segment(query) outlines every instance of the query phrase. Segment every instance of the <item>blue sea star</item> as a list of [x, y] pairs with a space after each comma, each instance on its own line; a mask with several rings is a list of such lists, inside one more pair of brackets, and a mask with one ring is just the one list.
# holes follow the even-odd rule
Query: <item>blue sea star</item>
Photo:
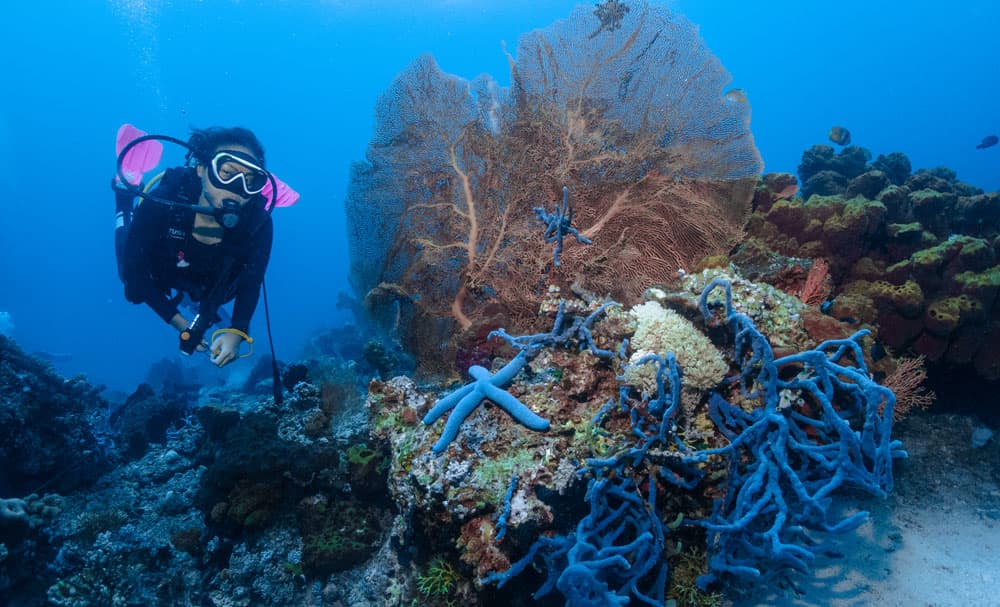
[[592, 240], [580, 234], [578, 229], [572, 226], [573, 210], [568, 203], [569, 188], [564, 186], [562, 190], [563, 194], [562, 203], [550, 214], [542, 207], [534, 208], [535, 216], [547, 226], [543, 235], [545, 242], [556, 243], [554, 254], [554, 266], [560, 266], [559, 254], [562, 250], [564, 236], [568, 234], [576, 237], [577, 241], [584, 244], [592, 244]]
[[441, 453], [457, 436], [462, 423], [479, 407], [483, 400], [489, 400], [510, 414], [517, 422], [535, 431], [546, 431], [550, 423], [533, 412], [516, 398], [501, 388], [512, 380], [527, 362], [527, 352], [522, 351], [495, 374], [491, 376], [488, 370], [476, 364], [468, 369], [475, 381], [455, 391], [439, 400], [423, 419], [423, 424], [430, 424], [449, 411], [454, 410], [449, 417], [441, 436], [432, 449], [434, 453]]

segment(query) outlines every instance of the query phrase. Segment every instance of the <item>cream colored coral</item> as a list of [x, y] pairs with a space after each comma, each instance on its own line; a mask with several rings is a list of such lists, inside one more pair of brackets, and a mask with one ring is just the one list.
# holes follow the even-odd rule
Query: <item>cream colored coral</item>
[[[629, 362], [634, 363], [649, 353], [663, 354], [673, 352], [682, 371], [684, 388], [706, 389], [713, 387], [719, 383], [728, 371], [728, 367], [722, 355], [705, 335], [698, 330], [692, 323], [672, 310], [665, 308], [654, 300], [631, 308], [630, 315], [636, 320], [637, 328], [630, 344], [632, 351]], [[650, 393], [655, 393], [656, 364], [648, 364], [641, 367], [629, 367], [625, 374], [626, 382]]]

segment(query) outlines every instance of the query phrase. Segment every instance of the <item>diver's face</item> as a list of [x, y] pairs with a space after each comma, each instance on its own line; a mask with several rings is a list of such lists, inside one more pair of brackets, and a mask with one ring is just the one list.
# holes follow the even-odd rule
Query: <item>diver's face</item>
[[[235, 201], [242, 206], [251, 198], [248, 196], [242, 196], [228, 190], [218, 188], [214, 186], [209, 176], [209, 167], [198, 164], [196, 168], [197, 173], [202, 182], [202, 193], [203, 203], [216, 208], [221, 208], [224, 201], [229, 200]], [[213, 150], [210, 157], [214, 157], [220, 150], [230, 150], [243, 153], [253, 158], [254, 154], [246, 147], [238, 144], [224, 144]]]

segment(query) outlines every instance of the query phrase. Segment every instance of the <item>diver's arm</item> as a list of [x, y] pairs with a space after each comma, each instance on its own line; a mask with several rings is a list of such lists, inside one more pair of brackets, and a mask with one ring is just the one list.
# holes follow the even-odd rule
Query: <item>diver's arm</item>
[[176, 313], [168, 322], [172, 327], [179, 331], [183, 331], [190, 326], [190, 322], [182, 315], [180, 313]]
[[251, 252], [248, 260], [237, 278], [235, 299], [230, 328], [239, 332], [224, 332], [216, 337], [211, 344], [211, 361], [221, 368], [239, 358], [240, 344], [243, 340], [243, 336], [248, 334], [250, 321], [257, 305], [265, 271], [268, 264], [273, 237], [273, 225], [269, 216], [266, 222], [255, 234], [250, 245]]
[[273, 224], [270, 217], [267, 217], [264, 224], [257, 231], [251, 244], [251, 253], [247, 263], [241, 272], [237, 280], [237, 285], [232, 317], [231, 327], [245, 333], [249, 333], [249, 325], [258, 303], [261, 287], [269, 260], [273, 238]]
[[125, 295], [127, 300], [133, 303], [145, 303], [166, 322], [175, 326], [176, 317], [180, 316], [175, 302], [168, 298], [166, 293], [157, 287], [153, 278], [151, 265], [152, 257], [150, 249], [157, 242], [159, 233], [164, 230], [169, 217], [169, 208], [148, 200], [137, 206], [131, 224], [126, 244], [122, 278], [125, 286]]

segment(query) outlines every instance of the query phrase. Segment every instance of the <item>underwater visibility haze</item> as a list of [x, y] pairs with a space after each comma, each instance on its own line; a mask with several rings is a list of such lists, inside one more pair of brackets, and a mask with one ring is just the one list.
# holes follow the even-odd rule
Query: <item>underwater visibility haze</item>
[[[0, 38], [4, 84], [0, 102], [0, 170], [6, 177], [0, 301], [0, 603], [10, 605], [431, 605], [833, 605], [986, 604], [1000, 587], [1000, 426], [1000, 114], [1000, 9], [994, 2], [738, 2], [729, 0], [431, 1], [92, 0], [68, 3], [19, 3], [5, 8]], [[257, 135], [268, 159], [244, 139], [193, 151], [200, 168], [168, 173], [158, 183], [179, 200], [143, 202], [161, 216], [219, 190], [254, 200], [270, 171], [300, 196], [272, 211], [273, 243], [262, 299], [244, 330], [254, 338], [252, 356], [217, 369], [202, 352], [180, 353], [177, 328], [126, 297], [114, 256], [116, 135], [125, 125], [187, 141], [194, 129], [243, 126]], [[255, 240], [271, 221], [230, 226], [223, 211], [191, 219], [211, 247], [246, 231]], [[156, 171], [184, 164], [184, 148], [168, 141]]]

